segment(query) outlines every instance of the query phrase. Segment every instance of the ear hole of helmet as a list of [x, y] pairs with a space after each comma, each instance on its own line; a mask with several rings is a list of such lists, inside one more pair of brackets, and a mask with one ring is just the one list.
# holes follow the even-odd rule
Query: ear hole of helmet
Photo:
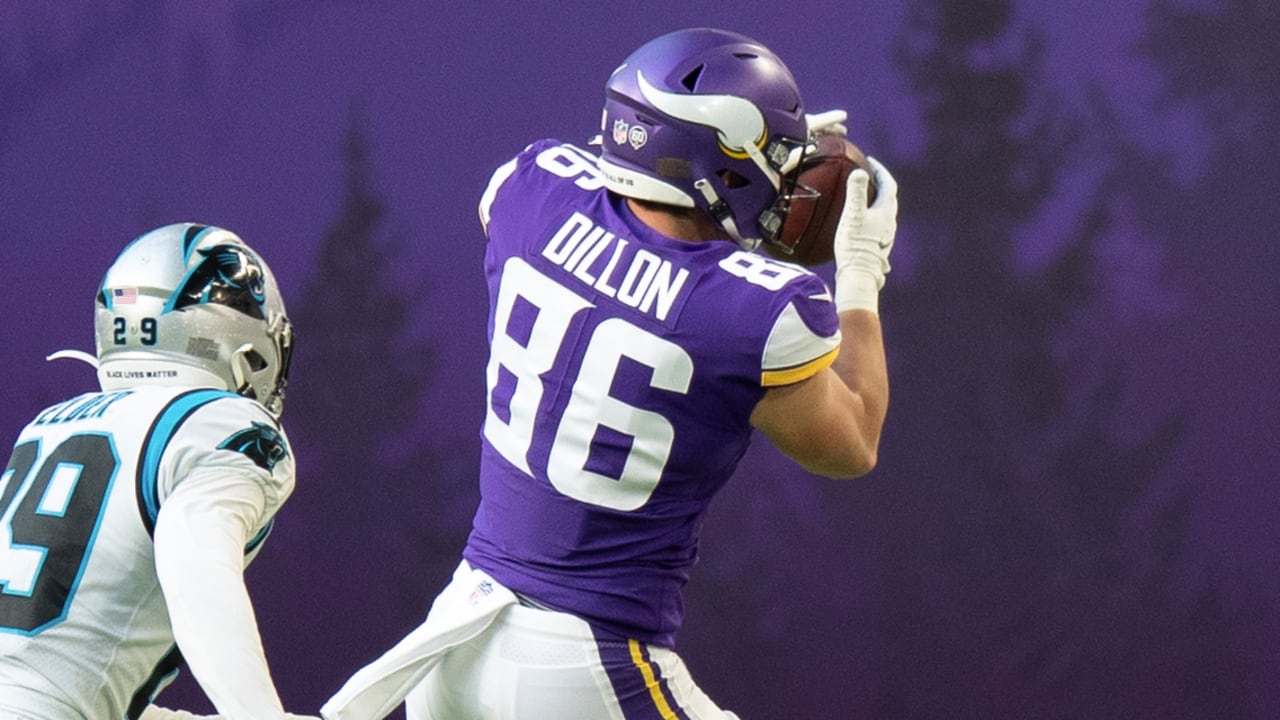
[[254, 372], [260, 372], [266, 369], [268, 364], [265, 358], [254, 349], [250, 349], [245, 354], [245, 358], [250, 368]]
[[724, 184], [726, 188], [732, 189], [736, 189], [749, 186], [752, 182], [748, 177], [729, 169], [722, 169], [716, 173], [719, 178]]

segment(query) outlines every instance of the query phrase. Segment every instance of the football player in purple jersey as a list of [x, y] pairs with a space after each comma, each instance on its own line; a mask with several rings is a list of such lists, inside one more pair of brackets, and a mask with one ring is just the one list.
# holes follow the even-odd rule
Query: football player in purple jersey
[[674, 649], [683, 614], [681, 592], [697, 554], [698, 533], [710, 500], [733, 473], [756, 429], [808, 471], [835, 478], [855, 478], [873, 469], [887, 404], [888, 382], [877, 304], [896, 230], [897, 184], [881, 164], [872, 162], [880, 193], [867, 208], [868, 173], [852, 172], [837, 236], [834, 291], [809, 270], [753, 252], [763, 243], [777, 242], [797, 167], [819, 132], [843, 132], [843, 112], [806, 115], [793, 75], [769, 49], [741, 34], [694, 28], [660, 36], [631, 53], [607, 81], [599, 152], [554, 140], [536, 141], [495, 171], [478, 211], [488, 242], [484, 265], [490, 293], [487, 411], [482, 430], [481, 500], [460, 566], [420, 628], [354, 676], [321, 710], [329, 720], [383, 716], [404, 699], [409, 717], [423, 720], [666, 719], [705, 720], [735, 717], [700, 691]]

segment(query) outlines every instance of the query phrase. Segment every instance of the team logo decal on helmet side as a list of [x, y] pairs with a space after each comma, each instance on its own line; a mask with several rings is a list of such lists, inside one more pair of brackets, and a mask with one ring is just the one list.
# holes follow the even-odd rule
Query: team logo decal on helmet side
[[217, 229], [206, 225], [194, 224], [187, 228], [182, 239], [183, 249], [183, 256], [184, 260], [190, 256], [191, 249], [199, 238], [207, 231], [212, 231]]
[[742, 159], [749, 157], [745, 149], [751, 144], [763, 149], [767, 135], [767, 125], [763, 114], [755, 104], [744, 98], [732, 95], [688, 94], [671, 93], [654, 87], [644, 76], [643, 72], [637, 72], [637, 83], [646, 100], [660, 111], [680, 120], [706, 126], [715, 130], [722, 150], [731, 157]]
[[204, 303], [225, 305], [256, 319], [265, 319], [263, 305], [266, 299], [265, 290], [265, 277], [261, 264], [254, 255], [242, 247], [230, 244], [223, 244], [208, 248], [202, 248], [197, 251], [203, 257], [189, 273], [185, 281], [170, 300], [167, 311]]
[[245, 455], [257, 465], [270, 472], [276, 464], [288, 456], [289, 452], [283, 437], [275, 428], [263, 423], [253, 422], [251, 427], [235, 433], [220, 444], [218, 449], [227, 449]]

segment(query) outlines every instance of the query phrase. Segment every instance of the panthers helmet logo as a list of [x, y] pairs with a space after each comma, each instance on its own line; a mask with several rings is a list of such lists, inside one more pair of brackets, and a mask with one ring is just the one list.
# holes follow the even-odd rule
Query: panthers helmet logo
[[263, 305], [266, 299], [264, 271], [256, 256], [243, 247], [231, 244], [224, 244], [198, 250], [203, 259], [188, 273], [187, 278], [171, 300], [173, 310], [204, 303], [224, 305], [256, 319], [265, 319]]
[[218, 446], [219, 449], [227, 449], [242, 454], [267, 471], [271, 472], [277, 463], [287, 457], [289, 453], [285, 440], [278, 430], [264, 423], [252, 422], [251, 427], [240, 431], [229, 437]]

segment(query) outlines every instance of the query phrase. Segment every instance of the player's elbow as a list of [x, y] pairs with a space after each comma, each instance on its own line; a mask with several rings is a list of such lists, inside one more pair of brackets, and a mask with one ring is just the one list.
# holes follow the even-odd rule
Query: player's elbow
[[869, 448], [850, 457], [837, 474], [829, 475], [835, 479], [855, 479], [868, 474], [874, 469], [877, 463], [877, 451], [873, 448]]
[[827, 457], [804, 463], [808, 471], [828, 478], [840, 480], [856, 479], [865, 475], [876, 467], [878, 456], [876, 447], [864, 445], [854, 445], [845, 448], [843, 452], [832, 454]]

